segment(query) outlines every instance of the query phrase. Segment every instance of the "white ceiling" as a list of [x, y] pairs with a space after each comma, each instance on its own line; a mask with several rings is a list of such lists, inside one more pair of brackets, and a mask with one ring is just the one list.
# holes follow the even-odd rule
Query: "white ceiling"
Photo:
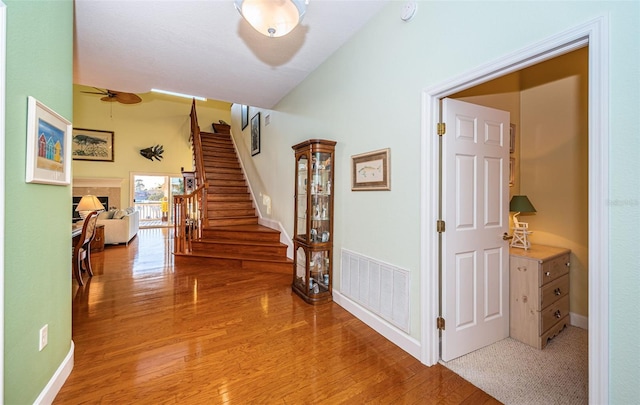
[[390, 0], [311, 0], [302, 24], [285, 37], [269, 38], [258, 33], [242, 19], [231, 0], [75, 0], [74, 63], [74, 83], [125, 92], [144, 93], [156, 88], [258, 107], [271, 108], [343, 44]]

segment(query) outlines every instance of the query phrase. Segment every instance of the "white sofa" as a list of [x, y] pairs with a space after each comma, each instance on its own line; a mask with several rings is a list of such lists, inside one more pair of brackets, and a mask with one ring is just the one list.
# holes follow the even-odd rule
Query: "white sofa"
[[97, 223], [100, 225], [104, 225], [105, 244], [118, 244], [123, 243], [127, 245], [132, 238], [135, 237], [139, 229], [139, 219], [140, 213], [130, 208], [123, 210], [112, 210], [103, 212], [99, 214]]

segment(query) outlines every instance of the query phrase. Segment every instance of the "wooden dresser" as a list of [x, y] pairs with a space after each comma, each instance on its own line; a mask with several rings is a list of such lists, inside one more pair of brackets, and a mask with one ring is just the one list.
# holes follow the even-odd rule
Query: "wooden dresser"
[[569, 280], [570, 250], [562, 248], [538, 245], [532, 245], [531, 249], [510, 248], [510, 336], [515, 339], [542, 350], [549, 341], [569, 325]]

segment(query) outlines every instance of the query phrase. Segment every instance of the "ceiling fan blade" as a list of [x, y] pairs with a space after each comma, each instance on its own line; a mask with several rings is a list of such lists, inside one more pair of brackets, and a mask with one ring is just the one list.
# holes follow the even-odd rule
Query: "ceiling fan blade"
[[117, 101], [115, 97], [106, 96], [99, 99], [102, 101], [113, 102]]
[[119, 102], [125, 104], [135, 104], [140, 102], [143, 100], [137, 95], [132, 93], [118, 92], [114, 91], [110, 91], [114, 96], [115, 99]]

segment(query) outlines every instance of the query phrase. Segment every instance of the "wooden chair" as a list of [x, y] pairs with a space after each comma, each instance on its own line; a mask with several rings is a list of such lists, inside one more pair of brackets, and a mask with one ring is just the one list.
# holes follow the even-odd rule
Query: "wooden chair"
[[94, 210], [85, 217], [81, 234], [79, 239], [74, 248], [73, 255], [73, 271], [79, 285], [84, 286], [82, 272], [88, 272], [89, 277], [93, 277], [90, 259], [90, 245], [95, 236], [95, 231], [97, 223], [98, 213]]

